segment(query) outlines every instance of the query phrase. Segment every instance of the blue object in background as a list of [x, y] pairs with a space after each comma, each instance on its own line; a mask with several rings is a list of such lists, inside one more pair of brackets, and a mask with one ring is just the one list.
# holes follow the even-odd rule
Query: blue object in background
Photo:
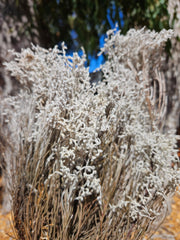
[[[105, 61], [105, 59], [103, 55], [98, 56], [92, 55], [88, 55], [88, 59], [90, 63], [89, 64], [89, 71], [90, 73], [94, 71], [102, 65]], [[111, 28], [114, 29], [116, 28], [116, 32], [117, 31], [119, 30], [118, 23], [117, 21], [113, 21], [113, 20], [115, 17], [115, 8], [116, 8], [115, 4], [112, 4], [112, 8], [111, 9], [109, 8], [108, 7], [107, 14], [107, 18]], [[106, 34], [104, 34], [100, 36], [99, 41], [99, 48], [101, 48], [103, 47], [105, 42]], [[124, 25], [123, 14], [120, 8], [119, 11], [119, 16], [121, 24], [121, 27], [125, 26]], [[112, 9], [112, 19], [111, 16], [111, 10]]]
[[[94, 55], [87, 54], [87, 55], [89, 62], [89, 71], [90, 73], [94, 71], [102, 65], [105, 61], [105, 59], [103, 55], [98, 56], [94, 54]], [[107, 13], [107, 18], [111, 29], [115, 29], [116, 27], [116, 31], [115, 32], [119, 30], [118, 23], [117, 21], [114, 21], [115, 15], [115, 8], [116, 8], [115, 4], [112, 4], [111, 8], [108, 8]], [[73, 29], [74, 30], [71, 30], [70, 34], [73, 41], [73, 45], [76, 50], [79, 46], [78, 40], [78, 36], [77, 32]], [[99, 48], [101, 48], [103, 47], [105, 42], [106, 34], [104, 34], [99, 37]], [[123, 14], [120, 8], [119, 11], [119, 18], [121, 23], [121, 27], [125, 26], [124, 25]], [[73, 49], [69, 49], [67, 52], [67, 55], [73, 56]], [[79, 50], [78, 52], [79, 56], [82, 56], [82, 50]], [[56, 0], [59, 5], [60, 0]]]

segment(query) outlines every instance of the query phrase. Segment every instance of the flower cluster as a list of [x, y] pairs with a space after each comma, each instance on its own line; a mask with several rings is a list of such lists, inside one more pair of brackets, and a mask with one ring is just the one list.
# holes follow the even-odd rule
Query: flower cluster
[[[61, 51], [57, 47], [47, 50], [33, 45], [31, 49], [23, 49], [20, 54], [13, 52], [14, 60], [6, 64], [6, 67], [21, 84], [22, 88], [16, 96], [4, 99], [1, 108], [1, 122], [4, 127], [3, 134], [8, 137], [11, 147], [4, 152], [4, 157], [9, 167], [10, 185], [17, 189], [19, 184], [23, 182], [25, 186], [12, 194], [13, 201], [20, 199], [23, 206], [27, 204], [25, 196], [31, 196], [33, 202], [38, 202], [42, 195], [42, 188], [45, 195], [43, 202], [48, 202], [48, 210], [51, 214], [45, 213], [52, 218], [52, 210], [59, 206], [56, 200], [60, 201], [64, 209], [58, 214], [62, 227], [66, 210], [71, 211], [69, 218], [75, 218], [78, 204], [93, 203], [97, 201], [99, 216], [88, 225], [91, 229], [95, 223], [101, 230], [101, 223], [107, 221], [110, 229], [110, 239], [115, 239], [112, 230], [117, 225], [118, 233], [121, 239], [137, 232], [137, 239], [141, 239], [139, 228], [150, 226], [163, 214], [167, 208], [168, 202], [180, 180], [177, 165], [178, 160], [176, 146], [176, 139], [173, 133], [164, 134], [159, 128], [159, 124], [165, 110], [165, 98], [159, 71], [162, 49], [166, 40], [171, 37], [172, 32], [163, 30], [160, 34], [143, 29], [139, 30], [130, 30], [125, 37], [118, 32], [110, 30], [104, 47], [100, 51], [107, 55], [107, 61], [101, 68], [103, 75], [103, 80], [97, 84], [90, 85], [89, 69], [85, 67], [86, 55], [80, 56], [76, 53], [71, 57], [66, 55], [66, 48], [63, 43]], [[103, 233], [99, 233], [100, 239], [105, 239]], [[56, 230], [56, 239], [66, 239], [58, 236]], [[42, 236], [48, 239], [47, 232]], [[37, 218], [37, 212], [31, 218]], [[67, 224], [73, 224], [70, 219]], [[86, 239], [84, 234], [81, 239]], [[80, 234], [78, 230], [75, 234]]]

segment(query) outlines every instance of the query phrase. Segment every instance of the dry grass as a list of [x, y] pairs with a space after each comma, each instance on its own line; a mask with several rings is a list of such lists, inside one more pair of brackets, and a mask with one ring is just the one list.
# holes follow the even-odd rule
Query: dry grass
[[[180, 240], [180, 196], [177, 194], [176, 194], [173, 199], [172, 206], [172, 211], [170, 215], [166, 217], [166, 219], [164, 223], [156, 233], [154, 237], [151, 239], [156, 240]], [[16, 235], [15, 237], [15, 233], [14, 230], [12, 226], [13, 222], [11, 213], [3, 214], [2, 213], [0, 209], [0, 239], [3, 240], [18, 239]], [[46, 231], [46, 227], [45, 226], [43, 230]], [[79, 216], [83, 219], [83, 215]], [[1, 205], [0, 208], [1, 210]]]
[[[165, 100], [165, 90], [163, 78], [160, 74], [151, 74], [158, 71], [158, 64], [157, 53], [161, 54], [161, 48], [157, 51], [157, 42], [161, 46], [165, 40], [171, 36], [171, 32], [164, 31], [159, 34], [143, 30], [137, 31], [131, 30], [126, 37], [115, 35], [110, 36], [103, 51], [109, 52], [108, 61], [103, 65], [104, 80], [96, 86], [91, 87], [89, 81], [89, 71], [84, 67], [85, 55], [81, 58], [74, 53], [71, 63], [65, 53], [65, 47], [61, 53], [57, 49], [47, 50], [37, 47], [32, 49], [23, 50], [21, 54], [16, 54], [16, 59], [7, 65], [14, 76], [21, 79], [25, 86], [16, 97], [4, 99], [2, 106], [2, 136], [10, 140], [8, 145], [2, 143], [2, 151], [1, 161], [7, 163], [6, 171], [7, 183], [11, 189], [13, 220], [18, 240], [136, 240], [143, 240], [146, 235], [150, 238], [165, 218], [167, 213], [167, 205], [179, 182], [179, 175], [177, 165], [176, 139], [175, 135], [165, 135], [159, 130], [158, 126], [164, 116]], [[140, 47], [138, 53], [135, 45], [140, 38]], [[146, 48], [150, 38], [152, 42], [152, 49]], [[119, 48], [123, 44], [127, 47]], [[30, 60], [29, 53], [33, 56]], [[130, 61], [130, 66], [125, 63]]]

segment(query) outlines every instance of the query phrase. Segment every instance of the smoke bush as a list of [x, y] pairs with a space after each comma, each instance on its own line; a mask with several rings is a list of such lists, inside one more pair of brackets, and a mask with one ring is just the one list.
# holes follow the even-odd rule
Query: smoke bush
[[66, 55], [66, 48], [63, 43], [61, 52], [57, 47], [48, 50], [32, 45], [31, 49], [24, 49], [19, 53], [12, 52], [14, 59], [5, 66], [17, 80], [21, 83], [22, 87], [18, 94], [4, 99], [1, 106], [1, 114], [2, 134], [9, 140], [3, 153], [3, 158], [7, 165], [8, 184], [10, 188], [15, 227], [18, 231], [18, 239], [141, 239], [147, 234], [152, 234], [155, 227], [166, 217], [169, 201], [179, 183], [179, 171], [177, 165], [178, 160], [176, 146], [176, 139], [173, 133], [163, 133], [163, 119], [166, 105], [165, 86], [163, 76], [160, 72], [161, 53], [166, 40], [172, 36], [172, 32], [163, 30], [159, 33], [143, 30], [135, 30], [131, 29], [125, 37], [116, 32], [110, 30], [104, 47], [100, 50], [107, 55], [107, 61], [101, 68], [103, 75], [103, 80], [97, 84], [90, 85], [89, 69], [85, 67], [86, 55], [80, 56], [76, 53], [71, 57]]

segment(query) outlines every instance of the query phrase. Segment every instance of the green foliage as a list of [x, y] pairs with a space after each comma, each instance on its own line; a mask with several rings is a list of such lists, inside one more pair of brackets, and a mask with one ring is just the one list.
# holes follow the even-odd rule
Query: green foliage
[[[68, 47], [72, 47], [72, 50], [78, 50], [80, 46], [84, 46], [86, 52], [93, 53], [98, 53], [99, 37], [112, 27], [107, 17], [107, 10], [113, 23], [117, 22], [124, 35], [130, 28], [137, 28], [145, 26], [149, 29], [159, 31], [164, 28], [169, 30], [169, 16], [167, 8], [168, 0], [131, 0], [127, 1], [123, 0], [119, 1], [120, 0], [85, 0], [60, 0], [59, 3], [55, 0], [50, 1], [48, 0], [32, 0], [36, 18], [38, 31], [40, 33], [41, 45], [47, 47], [51, 47], [60, 42], [65, 41]], [[27, 9], [23, 6], [27, 3], [22, 0], [16, 1], [20, 8]], [[77, 34], [77, 39], [73, 40], [71, 34], [71, 30], [75, 30]], [[124, 22], [123, 26], [119, 14], [119, 10], [122, 10], [124, 18]], [[32, 21], [31, 17], [30, 21]]]
[[168, 1], [166, 0], [140, 0], [136, 1], [130, 0], [129, 2], [128, 0], [128, 5], [124, 3], [122, 3], [122, 10], [126, 19], [125, 20], [125, 25], [123, 30], [124, 34], [129, 28], [137, 26], [145, 26], [150, 29], [155, 29], [153, 30], [159, 31], [163, 29], [163, 28], [168, 29], [169, 29], [169, 17], [167, 7]]

